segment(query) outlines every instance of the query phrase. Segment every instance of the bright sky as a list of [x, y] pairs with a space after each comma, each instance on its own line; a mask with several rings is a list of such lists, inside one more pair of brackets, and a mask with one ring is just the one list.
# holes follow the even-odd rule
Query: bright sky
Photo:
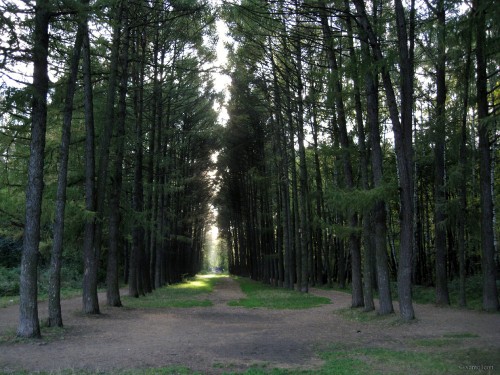
[[217, 20], [216, 25], [218, 36], [218, 40], [216, 48], [217, 58], [216, 63], [217, 71], [214, 75], [215, 77], [214, 84], [216, 91], [224, 93], [225, 97], [223, 105], [216, 104], [215, 108], [219, 115], [219, 121], [224, 125], [228, 119], [227, 111], [225, 105], [229, 98], [229, 91], [228, 91], [231, 80], [229, 76], [222, 73], [222, 71], [227, 63], [227, 51], [224, 44], [229, 41], [227, 25], [221, 20]]

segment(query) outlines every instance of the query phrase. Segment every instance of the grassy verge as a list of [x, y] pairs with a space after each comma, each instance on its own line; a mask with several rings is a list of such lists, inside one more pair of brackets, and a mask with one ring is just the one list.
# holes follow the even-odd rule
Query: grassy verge
[[329, 298], [315, 296], [310, 294], [306, 294], [291, 290], [269, 286], [246, 278], [239, 278], [238, 281], [242, 290], [246, 294], [246, 298], [228, 302], [230, 306], [238, 306], [250, 308], [257, 308], [261, 307], [271, 309], [306, 309], [330, 303]]
[[[324, 362], [321, 367], [310, 370], [273, 368], [272, 365], [266, 363], [250, 366], [247, 370], [242, 372], [240, 365], [215, 363], [214, 368], [221, 369], [225, 375], [239, 374], [252, 375], [372, 375], [382, 374], [391, 375], [407, 374], [424, 375], [445, 374], [464, 375], [476, 372], [483, 374], [496, 374], [500, 368], [500, 356], [498, 350], [490, 349], [464, 348], [462, 340], [469, 338], [455, 337], [445, 337], [450, 340], [457, 340], [456, 345], [449, 346], [433, 345], [415, 340], [405, 343], [404, 349], [398, 349], [378, 347], [360, 347], [353, 345], [333, 345], [318, 355]], [[185, 366], [168, 366], [170, 367], [108, 371], [65, 370], [58, 372], [37, 372], [38, 374], [79, 375], [103, 374], [120, 375], [201, 375]], [[24, 375], [30, 373], [23, 371], [8, 372], [14, 375]], [[442, 338], [434, 339], [439, 342]]]
[[208, 294], [212, 292], [215, 285], [222, 276], [210, 275], [201, 275], [181, 283], [161, 288], [146, 296], [138, 298], [123, 296], [122, 301], [124, 306], [132, 308], [161, 308], [176, 307], [180, 308], [199, 307], [203, 307], [212, 306], [212, 302], [206, 298]]
[[[403, 349], [393, 349], [377, 347], [364, 348], [360, 347], [343, 345], [335, 345], [324, 351], [319, 356], [325, 362], [322, 366], [313, 370], [280, 369], [276, 368], [250, 368], [242, 373], [248, 375], [322, 375], [342, 375], [409, 374], [427, 375], [442, 374], [450, 374], [463, 375], [478, 372], [485, 374], [495, 374], [500, 367], [500, 357], [498, 351], [491, 349], [478, 349], [470, 348], [457, 350], [455, 345], [450, 349], [429, 347], [416, 342]], [[233, 372], [229, 369], [225, 374], [243, 374], [240, 372]]]

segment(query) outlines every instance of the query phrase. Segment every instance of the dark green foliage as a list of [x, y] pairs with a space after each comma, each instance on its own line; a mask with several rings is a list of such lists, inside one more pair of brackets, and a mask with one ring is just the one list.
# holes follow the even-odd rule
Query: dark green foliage
[[19, 265], [21, 257], [21, 252], [22, 246], [20, 242], [7, 237], [0, 236], [0, 267], [4, 267], [9, 268], [15, 267]]
[[19, 293], [19, 276], [20, 272], [19, 268], [7, 268], [0, 265], [0, 297], [5, 296], [17, 296]]
[[[19, 292], [19, 276], [20, 272], [19, 268], [6, 268], [0, 266], [0, 297], [5, 296], [18, 296]], [[65, 294], [73, 294], [81, 289], [81, 271], [64, 265], [61, 271], [61, 288]], [[39, 296], [42, 300], [46, 298], [48, 290], [49, 276], [49, 269], [39, 269], [39, 281], [38, 288]]]

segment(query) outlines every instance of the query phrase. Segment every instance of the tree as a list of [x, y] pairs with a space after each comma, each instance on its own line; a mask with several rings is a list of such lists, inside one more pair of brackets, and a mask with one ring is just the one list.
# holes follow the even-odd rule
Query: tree
[[482, 258], [483, 280], [483, 309], [490, 311], [497, 311], [499, 308], [498, 293], [496, 285], [496, 275], [495, 252], [493, 220], [493, 209], [491, 157], [490, 122], [488, 104], [486, 53], [485, 51], [486, 39], [485, 19], [488, 3], [479, 0], [475, 0], [473, 4], [474, 8], [476, 24], [476, 74], [477, 106], [479, 127], [478, 131], [479, 137], [480, 176], [481, 232]]
[[31, 137], [30, 149], [31, 149], [28, 168], [28, 182], [26, 194], [26, 200], [25, 223], [23, 239], [23, 249], [21, 265], [20, 288], [20, 314], [17, 335], [21, 337], [40, 337], [40, 329], [38, 317], [37, 280], [40, 232], [40, 222], [42, 202], [44, 161], [45, 137], [47, 122], [47, 97], [49, 84], [48, 71], [50, 2], [46, 0], [36, 0], [35, 10], [33, 40], [33, 87]]
[[77, 80], [78, 70], [83, 40], [83, 35], [85, 26], [80, 21], [76, 36], [70, 64], [70, 70], [67, 84], [64, 110], [60, 152], [60, 163], [57, 189], [56, 208], [54, 224], [54, 231], [53, 246], [51, 256], [51, 270], [49, 288], [49, 313], [48, 326], [63, 326], [60, 302], [60, 290], [61, 280], [60, 279], [64, 230], [64, 217], [66, 201], [66, 190], [68, 169], [69, 149], [71, 137], [71, 125], [73, 114], [73, 106]]

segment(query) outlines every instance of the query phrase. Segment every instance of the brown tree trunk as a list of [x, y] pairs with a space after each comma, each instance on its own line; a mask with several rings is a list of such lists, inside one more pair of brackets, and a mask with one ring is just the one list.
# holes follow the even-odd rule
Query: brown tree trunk
[[66, 192], [69, 152], [69, 148], [71, 137], [71, 127], [73, 112], [73, 105], [80, 58], [83, 41], [84, 26], [79, 25], [76, 36], [70, 64], [70, 73], [67, 84], [65, 101], [63, 113], [63, 121], [59, 161], [59, 170], [57, 188], [55, 216], [53, 229], [54, 235], [51, 255], [50, 268], [48, 312], [49, 313], [48, 324], [49, 327], [62, 327], [63, 325], [60, 301], [61, 271], [64, 228], [64, 217], [66, 201]]
[[[338, 67], [337, 58], [335, 54], [335, 49], [333, 45], [333, 35], [331, 31], [325, 11], [321, 11], [321, 21], [324, 38], [327, 44], [327, 51], [330, 68], [333, 76], [333, 82], [332, 87], [337, 113], [338, 132], [342, 149], [342, 155], [344, 167], [344, 176], [347, 189], [353, 190], [355, 186], [350, 153], [350, 144], [347, 132], [347, 122], [342, 94], [342, 85]], [[359, 307], [364, 305], [361, 265], [361, 258], [360, 239], [358, 235], [354, 233], [358, 223], [358, 214], [352, 210], [348, 213], [349, 219], [349, 224], [352, 232], [349, 237], [349, 247], [351, 255], [352, 285], [352, 307]]]
[[118, 307], [122, 306], [119, 289], [118, 260], [118, 250], [120, 239], [120, 221], [121, 217], [120, 206], [123, 176], [123, 161], [126, 131], [125, 127], [126, 117], [126, 101], [128, 74], [128, 64], [129, 32], [128, 25], [125, 25], [124, 38], [122, 49], [120, 65], [122, 68], [119, 89], [119, 96], [117, 126], [115, 145], [114, 176], [112, 180], [112, 184], [109, 199], [110, 214], [109, 219], [109, 246], [107, 260], [107, 271], [106, 275], [107, 293], [107, 305]]
[[40, 235], [40, 221], [42, 205], [44, 157], [47, 117], [47, 98], [49, 82], [48, 73], [48, 61], [50, 2], [46, 0], [36, 0], [33, 39], [33, 62], [34, 66], [33, 77], [33, 96], [32, 103], [30, 155], [28, 165], [28, 181], [26, 195], [25, 228], [24, 227], [20, 282], [19, 324], [17, 330], [17, 336], [28, 338], [40, 338], [40, 329], [38, 315], [37, 286], [38, 259]]
[[445, 44], [445, 17], [444, 0], [438, 0], [435, 12], [438, 24], [438, 29], [436, 79], [437, 92], [436, 105], [435, 140], [435, 218], [435, 239], [436, 261], [436, 304], [441, 305], [450, 305], [448, 287], [447, 264], [446, 231], [445, 222], [446, 218], [445, 209], [446, 198], [445, 183], [445, 150], [446, 116], [445, 110], [446, 100], [446, 90], [445, 71], [446, 67]]
[[480, 183], [481, 229], [482, 261], [483, 283], [483, 309], [487, 311], [497, 311], [499, 307], [498, 294], [496, 282], [495, 246], [494, 241], [493, 210], [492, 181], [492, 164], [490, 146], [490, 127], [488, 123], [489, 116], [487, 90], [487, 68], [485, 48], [486, 44], [486, 29], [485, 22], [486, 2], [483, 0], [474, 0], [473, 5], [476, 21], [476, 49], [477, 71], [476, 77], [477, 99], [479, 130]]
[[405, 320], [412, 320], [415, 316], [412, 301], [412, 287], [414, 218], [413, 148], [412, 143], [413, 70], [412, 45], [410, 37], [410, 47], [408, 47], [408, 37], [405, 13], [401, 0], [395, 0], [396, 18], [398, 41], [400, 53], [401, 99], [401, 121], [399, 108], [387, 63], [383, 56], [379, 43], [365, 11], [364, 3], [360, 0], [353, 0], [358, 12], [358, 21], [366, 33], [373, 51], [374, 58], [381, 63], [382, 76], [390, 118], [393, 126], [400, 190], [400, 252], [398, 268], [398, 295], [400, 306], [400, 315]]
[[[88, 34], [88, 28], [86, 25], [83, 36], [82, 57], [82, 65], [84, 85], [84, 105], [86, 134], [85, 145], [85, 209], [89, 212], [95, 213], [96, 207], [95, 168], [95, 138], [93, 100], [93, 95], [89, 41]], [[90, 290], [90, 269], [97, 267], [93, 263], [93, 256], [94, 252], [96, 219], [94, 215], [85, 217], [83, 252], [84, 262], [84, 272], [87, 271], [84, 275], [83, 294], [89, 297], [83, 299], [84, 312], [91, 311], [97, 301], [97, 289], [93, 295]], [[84, 306], [89, 303], [88, 309]]]

